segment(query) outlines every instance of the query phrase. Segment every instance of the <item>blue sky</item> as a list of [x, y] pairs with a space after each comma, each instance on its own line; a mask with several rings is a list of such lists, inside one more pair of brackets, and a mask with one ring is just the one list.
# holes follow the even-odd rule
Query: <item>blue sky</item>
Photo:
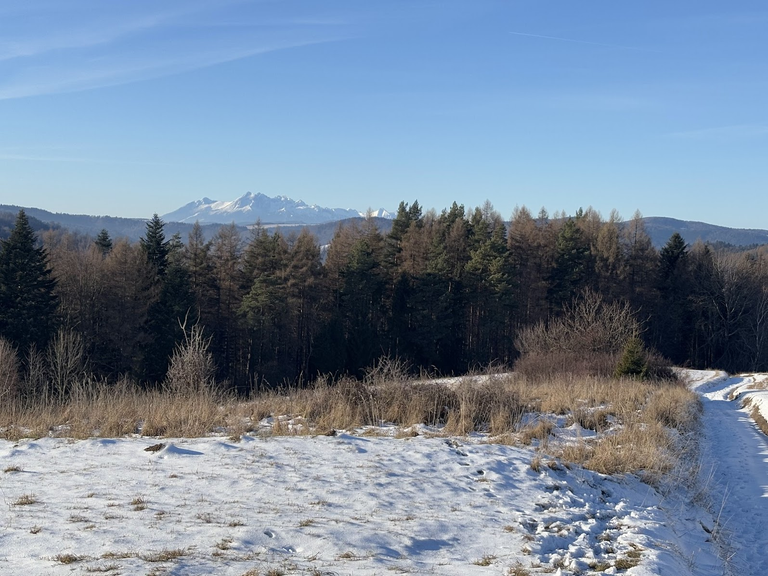
[[517, 205], [570, 213], [591, 205], [605, 216], [614, 208], [626, 219], [638, 208], [645, 216], [666, 216], [745, 228], [768, 228], [768, 6], [762, 0], [730, 3], [701, 0], [627, 2], [520, 0], [206, 0], [106, 2], [102, 0], [4, 0], [0, 5], [0, 203], [39, 207], [54, 211], [137, 217], [166, 213], [202, 196], [231, 201], [248, 191], [289, 197], [332, 207], [395, 209], [401, 199], [441, 210], [453, 201], [476, 207], [488, 199], [506, 219]]

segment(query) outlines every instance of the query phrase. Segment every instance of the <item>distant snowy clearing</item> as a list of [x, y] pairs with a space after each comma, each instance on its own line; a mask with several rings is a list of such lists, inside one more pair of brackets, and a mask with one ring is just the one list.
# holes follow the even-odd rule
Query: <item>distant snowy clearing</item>
[[[748, 444], [737, 468], [744, 473], [743, 483], [729, 486], [726, 508], [717, 501], [705, 511], [706, 494], [694, 499], [686, 487], [655, 490], [632, 476], [615, 478], [560, 464], [530, 448], [489, 444], [485, 435], [443, 438], [422, 427], [419, 437], [398, 438], [343, 432], [334, 436], [161, 439], [135, 437], [75, 441], [57, 438], [0, 443], [0, 486], [4, 503], [0, 539], [0, 573], [34, 575], [85, 573], [177, 575], [354, 574], [544, 574], [723, 575], [722, 544], [713, 543], [712, 532], [729, 530], [733, 566], [742, 566], [738, 574], [766, 574], [763, 555], [768, 533], [768, 511], [749, 498], [760, 499], [768, 474], [758, 479], [744, 462], [750, 456], [766, 471], [757, 444]], [[725, 478], [716, 461], [760, 433], [741, 415], [732, 421], [747, 431], [728, 448], [709, 432], [703, 451], [712, 464], [715, 501]], [[737, 382], [717, 373], [691, 373], [694, 386], [705, 395], [722, 393]], [[748, 521], [755, 524], [754, 537], [739, 543], [741, 508], [756, 509]], [[738, 413], [736, 402], [717, 402]]]

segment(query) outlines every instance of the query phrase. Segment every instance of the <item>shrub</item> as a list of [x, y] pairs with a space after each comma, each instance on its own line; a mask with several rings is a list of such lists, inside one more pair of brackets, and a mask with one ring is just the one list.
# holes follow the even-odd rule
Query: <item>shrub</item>
[[46, 352], [47, 370], [48, 379], [53, 393], [53, 397], [59, 401], [63, 401], [75, 392], [78, 385], [84, 383], [85, 377], [84, 345], [82, 337], [77, 333], [66, 330], [59, 330], [49, 345]]
[[601, 295], [586, 289], [564, 308], [561, 315], [522, 329], [515, 340], [515, 345], [521, 355], [515, 364], [515, 371], [535, 380], [547, 380], [559, 375], [620, 377], [627, 376], [658, 379], [674, 377], [667, 363], [661, 356], [644, 348], [639, 337], [641, 326], [629, 304], [618, 302], [606, 303]]
[[614, 372], [614, 376], [618, 378], [626, 377], [643, 379], [647, 376], [648, 370], [644, 346], [641, 340], [637, 336], [633, 336], [626, 343], [620, 359]]
[[516, 347], [522, 355], [533, 353], [549, 353], [559, 351], [586, 353], [614, 354], [620, 351], [623, 344], [640, 331], [640, 326], [629, 304], [616, 302], [606, 303], [600, 294], [586, 289], [569, 304], [565, 306], [561, 315], [550, 319], [548, 323], [541, 322], [521, 330], [515, 342]]
[[6, 402], [15, 397], [19, 386], [19, 363], [16, 349], [5, 339], [0, 336], [0, 402]]
[[184, 335], [184, 341], [177, 346], [171, 359], [164, 384], [164, 388], [173, 394], [186, 395], [193, 395], [198, 392], [213, 389], [215, 385], [214, 377], [215, 369], [212, 355], [209, 351], [210, 338], [204, 338], [202, 326], [196, 324], [188, 331], [183, 325]]

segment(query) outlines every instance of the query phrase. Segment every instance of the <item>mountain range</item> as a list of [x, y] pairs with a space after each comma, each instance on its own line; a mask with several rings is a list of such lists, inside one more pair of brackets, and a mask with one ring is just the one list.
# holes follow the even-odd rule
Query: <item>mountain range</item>
[[[207, 198], [191, 202], [172, 212], [163, 215], [162, 219], [167, 222], [193, 223], [198, 220], [201, 224], [208, 223], [250, 225], [259, 221], [263, 224], [320, 224], [352, 218], [363, 217], [367, 215], [353, 209], [321, 207], [315, 204], [309, 205], [300, 200], [296, 201], [284, 196], [269, 197], [261, 193], [248, 192], [236, 200], [230, 201], [218, 201]], [[391, 218], [390, 213], [383, 209], [370, 214], [375, 217]]]
[[[329, 244], [340, 220], [363, 221], [363, 216], [358, 211], [340, 208], [325, 208], [280, 196], [271, 198], [262, 194], [247, 193], [236, 200], [220, 202], [206, 198], [193, 202], [162, 216], [166, 223], [165, 230], [167, 237], [178, 232], [185, 240], [195, 221], [199, 221], [207, 238], [212, 238], [223, 224], [235, 223], [244, 235], [248, 233], [248, 227], [260, 220], [268, 230], [279, 228], [287, 234], [305, 227], [314, 234], [321, 245]], [[94, 237], [105, 228], [113, 238], [126, 237], [134, 242], [144, 235], [146, 228], [146, 219], [54, 213], [42, 209], [0, 204], [0, 238], [7, 237], [19, 209], [24, 209], [36, 230], [64, 228]], [[674, 232], [680, 233], [689, 245], [699, 241], [715, 244], [720, 243], [743, 247], [768, 244], [768, 230], [731, 228], [699, 222], [662, 217], [647, 217], [642, 219], [646, 230], [656, 248], [663, 246]], [[383, 209], [370, 215], [382, 233], [388, 233], [392, 223], [392, 215]]]

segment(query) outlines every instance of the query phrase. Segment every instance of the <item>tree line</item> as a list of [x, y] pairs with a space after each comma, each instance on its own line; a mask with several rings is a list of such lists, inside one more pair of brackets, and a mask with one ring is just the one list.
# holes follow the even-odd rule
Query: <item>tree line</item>
[[706, 244], [687, 245], [676, 232], [660, 250], [654, 248], [638, 214], [624, 224], [614, 211], [607, 220], [591, 208], [571, 216], [515, 209], [508, 226], [488, 202], [470, 211], [455, 203], [440, 213], [402, 202], [388, 234], [382, 234], [373, 223], [340, 224], [329, 246], [321, 248], [309, 232], [288, 235], [256, 225], [245, 238], [234, 225], [223, 228], [208, 242], [197, 224], [184, 240], [178, 234], [166, 239], [162, 219], [153, 216], [140, 243], [111, 238], [105, 229], [96, 239], [62, 230], [47, 231], [38, 239], [22, 211], [0, 251], [0, 336], [15, 347], [22, 364], [64, 335], [80, 346], [91, 373], [111, 381], [126, 375], [149, 386], [162, 382], [175, 348], [192, 325], [202, 329], [216, 364], [216, 379], [243, 393], [264, 386], [311, 381], [319, 374], [360, 376], [382, 356], [402, 359], [414, 369], [452, 375], [492, 363], [511, 365], [517, 357], [516, 336], [527, 327], [556, 320], [575, 296], [589, 289], [606, 301], [629, 305], [643, 327], [640, 339], [676, 364], [733, 371], [768, 370], [768, 254], [762, 248], [739, 253], [716, 250]]

